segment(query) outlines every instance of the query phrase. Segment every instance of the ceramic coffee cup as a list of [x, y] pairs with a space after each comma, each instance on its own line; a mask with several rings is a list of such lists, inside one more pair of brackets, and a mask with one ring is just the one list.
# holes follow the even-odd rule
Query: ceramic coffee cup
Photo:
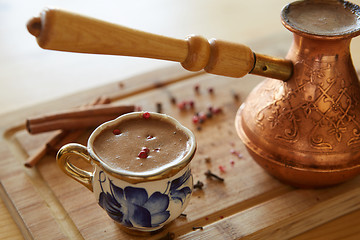
[[[106, 212], [114, 220], [127, 230], [136, 230], [144, 232], [156, 231], [179, 216], [188, 204], [193, 188], [193, 179], [190, 168], [190, 162], [196, 152], [196, 142], [193, 133], [173, 118], [165, 114], [153, 113], [135, 112], [123, 115], [116, 119], [103, 124], [94, 130], [88, 140], [87, 147], [79, 144], [71, 143], [62, 147], [57, 154], [57, 162], [60, 168], [69, 176], [82, 184], [93, 192], [98, 203]], [[137, 138], [145, 137], [149, 129], [146, 125], [148, 119], [161, 122], [159, 126], [167, 123], [175, 129], [172, 134], [181, 133], [186, 138], [181, 140], [185, 145], [185, 150], [178, 150], [175, 144], [171, 144], [172, 138], [160, 144], [161, 147], [154, 149], [148, 148], [149, 158], [141, 159], [136, 155], [133, 161], [147, 161], [154, 155], [164, 150], [159, 148], [169, 148], [172, 152], [181, 151], [176, 159], [170, 159], [165, 163], [152, 169], [144, 171], [136, 171], [112, 166], [112, 162], [105, 161], [94, 147], [94, 141], [97, 145], [100, 138], [105, 143], [108, 139], [103, 140], [105, 131], [112, 131], [115, 136], [124, 130], [124, 138], [129, 137], [126, 146], [120, 146], [117, 150], [127, 155], [132, 154], [128, 146], [140, 149], [144, 146], [131, 146], [130, 130], [123, 129], [118, 129], [124, 122], [137, 120], [142, 124], [146, 124], [141, 127], [145, 135]], [[76, 156], [82, 158], [92, 166], [93, 170], [89, 171], [80, 168], [73, 163]], [[104, 144], [103, 150], [111, 152], [110, 157], [118, 161], [123, 161], [117, 156], [111, 156], [112, 152], [111, 145]], [[150, 140], [157, 140], [162, 137], [155, 134]]]

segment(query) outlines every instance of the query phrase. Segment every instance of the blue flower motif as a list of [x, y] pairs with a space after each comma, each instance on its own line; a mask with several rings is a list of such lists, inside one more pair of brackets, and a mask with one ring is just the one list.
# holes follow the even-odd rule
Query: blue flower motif
[[170, 197], [174, 200], [179, 201], [183, 204], [187, 196], [187, 195], [191, 194], [192, 190], [188, 187], [185, 187], [181, 188], [189, 179], [191, 175], [191, 171], [189, 170], [187, 170], [182, 176], [172, 181], [170, 187]]
[[110, 192], [104, 192], [102, 185], [106, 180], [101, 181], [101, 174], [105, 174], [102, 172], [99, 173], [100, 184], [102, 191], [99, 197], [99, 205], [106, 210], [109, 216], [114, 220], [121, 223], [126, 226], [131, 227], [156, 227], [165, 222], [169, 218], [170, 214], [167, 210], [169, 203], [169, 197], [166, 195], [159, 192], [154, 192], [148, 199], [148, 193], [144, 188], [126, 187], [123, 189], [113, 184], [111, 180], [109, 180], [110, 184]]

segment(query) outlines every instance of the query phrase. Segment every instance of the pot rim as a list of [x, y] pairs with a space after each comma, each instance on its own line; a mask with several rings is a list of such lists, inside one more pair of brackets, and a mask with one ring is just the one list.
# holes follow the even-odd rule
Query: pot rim
[[[322, 0], [308, 1], [304, 0], [302, 1], [297, 1], [290, 3], [283, 7], [281, 14], [281, 21], [284, 26], [289, 30], [294, 33], [302, 36], [315, 39], [319, 39], [336, 40], [341, 39], [352, 38], [360, 34], [360, 7], [353, 3], [343, 0]], [[330, 6], [334, 5], [335, 7], [342, 8], [349, 11], [353, 15], [354, 19], [353, 24], [349, 25], [349, 28], [345, 30], [329, 33], [331, 32], [325, 33], [314, 32], [310, 29], [308, 29], [298, 24], [293, 22], [289, 16], [289, 13], [294, 9], [304, 7], [311, 7], [317, 4], [327, 4], [323, 6]]]

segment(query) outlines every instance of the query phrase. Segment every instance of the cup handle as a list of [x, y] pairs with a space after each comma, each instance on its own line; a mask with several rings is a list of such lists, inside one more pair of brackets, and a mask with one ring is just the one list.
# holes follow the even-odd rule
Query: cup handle
[[94, 174], [92, 172], [86, 171], [74, 165], [70, 161], [71, 157], [75, 155], [80, 157], [90, 164], [91, 162], [91, 158], [88, 152], [86, 147], [80, 144], [72, 143], [63, 146], [58, 152], [56, 157], [57, 163], [61, 170], [66, 174], [77, 181], [82, 184], [86, 187], [91, 191], [93, 191], [92, 179]]

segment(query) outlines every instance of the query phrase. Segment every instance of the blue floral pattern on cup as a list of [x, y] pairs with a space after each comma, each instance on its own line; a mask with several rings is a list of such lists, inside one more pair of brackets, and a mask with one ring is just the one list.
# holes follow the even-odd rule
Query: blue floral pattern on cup
[[180, 201], [182, 205], [183, 204], [185, 199], [186, 199], [187, 195], [191, 194], [192, 191], [191, 191], [190, 187], [182, 187], [189, 179], [191, 175], [191, 174], [190, 170], [188, 170], [180, 177], [171, 181], [170, 188], [170, 198], [176, 201]]
[[[183, 204], [186, 198], [192, 192], [189, 186], [183, 186], [189, 179], [191, 175], [190, 169], [188, 170], [180, 177], [168, 182], [168, 186], [164, 193], [158, 192], [154, 192], [150, 197], [146, 190], [147, 189], [128, 186], [123, 189], [113, 184], [112, 180], [108, 179], [103, 171], [99, 171], [99, 179], [101, 190], [98, 203], [108, 214], [112, 219], [128, 227], [155, 227], [159, 226], [163, 223], [170, 217], [170, 213], [168, 209], [170, 200], [182, 203]], [[110, 187], [110, 192], [104, 191], [103, 184], [108, 180]]]

